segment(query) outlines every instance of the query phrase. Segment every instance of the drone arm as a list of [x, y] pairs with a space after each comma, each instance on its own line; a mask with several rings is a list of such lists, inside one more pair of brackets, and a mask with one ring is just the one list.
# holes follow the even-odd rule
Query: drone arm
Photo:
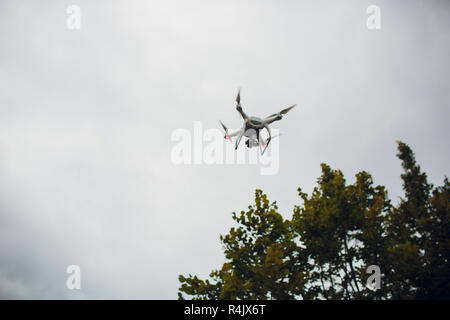
[[271, 115], [265, 118], [264, 121], [268, 124], [269, 124], [275, 121], [281, 120], [284, 117], [282, 116], [286, 114], [293, 108], [297, 106], [295, 104], [291, 106], [282, 110], [279, 112]]
[[228, 137], [233, 137], [238, 135], [242, 133], [243, 129], [240, 129], [232, 133], [230, 133], [229, 132]]
[[282, 119], [282, 115], [280, 114], [273, 114], [273, 115], [266, 117], [264, 120], [265, 123], [270, 124], [273, 122], [277, 121]]
[[237, 106], [236, 105], [236, 110], [240, 113], [243, 119], [246, 120], [248, 119], [248, 117], [244, 111], [243, 110], [239, 102]]

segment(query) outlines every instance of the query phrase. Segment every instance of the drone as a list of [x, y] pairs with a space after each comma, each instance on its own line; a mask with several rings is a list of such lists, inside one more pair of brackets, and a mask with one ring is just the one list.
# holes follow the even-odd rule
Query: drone
[[[290, 110], [296, 106], [295, 104], [263, 119], [256, 117], [249, 116], [244, 112], [240, 103], [240, 91], [239, 89], [236, 99], [237, 104], [236, 109], [240, 114], [244, 121], [243, 127], [235, 132], [230, 133], [225, 125], [219, 120], [225, 132], [224, 139], [231, 141], [231, 137], [237, 137], [235, 143], [235, 149], [237, 149], [242, 137], [248, 138], [245, 143], [248, 148], [257, 147], [259, 146], [261, 154], [264, 154], [271, 140], [277, 136], [271, 136], [271, 132], [269, 126], [271, 123], [282, 119], [283, 115], [287, 114]], [[260, 135], [260, 130], [266, 129], [268, 133], [268, 139], [263, 139]]]

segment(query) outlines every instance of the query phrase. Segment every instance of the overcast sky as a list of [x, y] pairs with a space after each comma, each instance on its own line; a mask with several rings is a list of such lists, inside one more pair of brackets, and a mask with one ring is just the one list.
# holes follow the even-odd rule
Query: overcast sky
[[[100, 299], [115, 298], [176, 299], [179, 274], [195, 274], [204, 277], [224, 263], [219, 237], [233, 225], [231, 212], [245, 210], [253, 201], [255, 188], [261, 189], [277, 202], [284, 217], [290, 218], [294, 206], [300, 204], [297, 187], [311, 193], [323, 162], [343, 171], [349, 184], [357, 171], [365, 170], [373, 174], [375, 183], [385, 185], [394, 203], [401, 196], [400, 163], [396, 156], [396, 138], [409, 144], [432, 184], [440, 185], [449, 168], [450, 64], [450, 5], [449, 1], [360, 1], [216, 1], [10, 1], [0, 1], [0, 298], [23, 298]], [[243, 109], [250, 115], [266, 116], [295, 103], [299, 104], [280, 122], [272, 124], [283, 134], [279, 139], [279, 173], [261, 176], [260, 165], [176, 165], [171, 161], [172, 133], [181, 127], [193, 132], [194, 121], [201, 121], [203, 129], [219, 128], [218, 118], [234, 129], [242, 124], [233, 101], [240, 86]], [[81, 267], [81, 290], [66, 289], [66, 267], [75, 264]], [[81, 30], [68, 30], [66, 8], [73, 3], [81, 8]], [[367, 6], [374, 4], [381, 8], [381, 30], [367, 30]]]

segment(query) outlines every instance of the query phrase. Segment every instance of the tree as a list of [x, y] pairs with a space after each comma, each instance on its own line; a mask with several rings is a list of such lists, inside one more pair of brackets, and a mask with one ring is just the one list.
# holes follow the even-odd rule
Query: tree
[[429, 201], [430, 203], [429, 216], [420, 222], [420, 229], [423, 234], [422, 248], [423, 252], [422, 262], [424, 267], [420, 274], [417, 293], [417, 297], [423, 299], [450, 299], [450, 238], [449, 234], [450, 228], [450, 184], [446, 177], [443, 186], [434, 189]]
[[[265, 194], [260, 190], [255, 191], [255, 205], [248, 207], [248, 211], [243, 211], [238, 215], [234, 212], [232, 218], [240, 225], [236, 228], [232, 227], [228, 235], [220, 236], [227, 261], [220, 270], [213, 271], [210, 275], [214, 282], [204, 281], [190, 275], [189, 277], [179, 276], [179, 280], [182, 284], [180, 291], [193, 296], [198, 299], [295, 299], [301, 292], [308, 276], [298, 270], [303, 270], [304, 258], [300, 254], [290, 228], [290, 222], [286, 220], [278, 213], [276, 203], [270, 203]], [[184, 298], [179, 292], [179, 299]]]
[[[357, 173], [353, 184], [347, 185], [342, 172], [322, 163], [322, 173], [317, 181], [317, 185], [310, 196], [298, 189], [303, 205], [295, 207], [291, 220], [285, 220], [279, 213], [275, 202], [270, 203], [265, 194], [260, 190], [255, 191], [255, 204], [239, 214], [233, 213], [232, 218], [240, 225], [219, 238], [223, 245], [226, 260], [221, 269], [210, 273], [211, 280], [202, 280], [195, 276], [179, 276], [180, 286], [179, 298], [184, 299], [183, 292], [195, 299], [406, 299], [420, 298], [425, 299], [450, 298], [450, 269], [449, 264], [450, 242], [449, 234], [450, 228], [450, 185], [446, 177], [443, 186], [435, 188], [427, 182], [427, 177], [416, 163], [413, 151], [404, 143], [398, 142], [398, 155], [405, 173], [401, 175], [405, 196], [397, 206], [392, 206], [385, 187], [373, 184], [372, 176], [364, 171]], [[370, 265], [379, 266], [383, 275], [381, 289], [375, 291], [366, 286], [367, 270]]]
[[449, 234], [450, 228], [450, 186], [446, 177], [443, 186], [435, 188], [427, 182], [427, 177], [416, 162], [414, 154], [408, 145], [398, 141], [398, 151], [397, 155], [402, 161], [404, 172], [401, 176], [405, 193], [405, 197], [397, 207], [393, 209], [389, 216], [389, 236], [391, 240], [390, 253], [390, 263], [389, 283], [391, 288], [393, 298], [450, 298], [450, 268], [449, 264], [450, 240]]
[[295, 208], [292, 222], [295, 232], [299, 235], [308, 257], [307, 269], [310, 276], [308, 284], [319, 298], [332, 299], [346, 299], [372, 297], [375, 295], [365, 286], [366, 274], [366, 268], [371, 265], [379, 265], [383, 263], [385, 258], [383, 250], [386, 246], [384, 216], [390, 205], [385, 189], [381, 186], [374, 187], [370, 174], [364, 171], [356, 174], [356, 183], [346, 186], [342, 172], [338, 170], [332, 170], [329, 166], [322, 164], [322, 174], [318, 181], [318, 187], [314, 188], [310, 198], [299, 189], [299, 193], [303, 201], [303, 206]]

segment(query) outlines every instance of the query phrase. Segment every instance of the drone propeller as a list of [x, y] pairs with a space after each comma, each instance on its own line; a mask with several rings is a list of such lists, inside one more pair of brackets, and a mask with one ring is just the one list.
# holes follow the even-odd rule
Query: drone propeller
[[[267, 143], [269, 139], [267, 139], [261, 143], [263, 148], [266, 148], [267, 144]], [[280, 134], [273, 135], [272, 138], [272, 139], [277, 137], [281, 136], [281, 132]]]
[[285, 114], [289, 112], [290, 110], [296, 106], [296, 104], [293, 105], [289, 107], [284, 109], [278, 113], [275, 113], [269, 116], [270, 117], [278, 116], [280, 114]]
[[231, 143], [231, 139], [230, 136], [228, 132], [228, 128], [224, 125], [222, 121], [219, 120], [219, 121], [225, 132], [224, 139], [230, 141]]
[[219, 121], [225, 132], [227, 132], [228, 129], [227, 128], [222, 122], [222, 121], [219, 120]]
[[287, 114], [290, 110], [296, 106], [296, 104], [295, 104], [291, 106], [282, 110], [282, 111], [279, 112], [282, 114]]

